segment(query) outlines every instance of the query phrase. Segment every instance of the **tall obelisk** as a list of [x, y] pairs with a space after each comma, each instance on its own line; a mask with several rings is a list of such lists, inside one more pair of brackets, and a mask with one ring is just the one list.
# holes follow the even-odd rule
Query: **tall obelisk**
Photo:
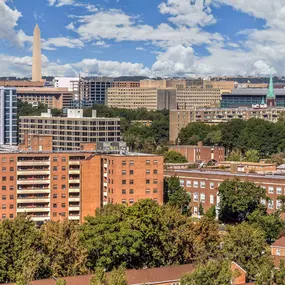
[[32, 81], [36, 82], [41, 81], [42, 81], [41, 68], [42, 68], [41, 57], [41, 33], [38, 24], [35, 25], [33, 36], [33, 54], [32, 73]]

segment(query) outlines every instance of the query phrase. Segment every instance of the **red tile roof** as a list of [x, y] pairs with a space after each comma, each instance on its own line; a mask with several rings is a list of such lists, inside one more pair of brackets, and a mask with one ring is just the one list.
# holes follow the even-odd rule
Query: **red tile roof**
[[285, 247], [285, 236], [282, 237], [274, 242], [272, 245], [272, 247]]

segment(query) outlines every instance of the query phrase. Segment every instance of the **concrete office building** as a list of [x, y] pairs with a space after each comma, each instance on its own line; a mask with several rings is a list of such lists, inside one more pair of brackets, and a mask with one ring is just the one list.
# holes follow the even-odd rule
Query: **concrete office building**
[[212, 107], [219, 106], [220, 104], [221, 96], [220, 89], [194, 88], [187, 88], [183, 89], [177, 89], [177, 101], [178, 109], [185, 110], [195, 107]]
[[85, 102], [84, 104], [90, 103], [88, 104], [91, 106], [95, 104], [105, 104], [105, 100], [107, 89], [113, 86], [114, 80], [113, 78], [103, 77], [99, 77], [88, 80], [80, 80], [79, 91], [79, 100]]
[[159, 89], [167, 88], [171, 88], [182, 89], [187, 87], [187, 80], [185, 79], [166, 79], [156, 80], [152, 80], [146, 79], [148, 80], [141, 80], [140, 83], [140, 87], [143, 88], [161, 88]]
[[0, 179], [1, 183], [0, 190], [0, 219], [14, 218], [21, 213], [26, 213], [32, 220], [41, 223], [47, 220], [61, 221], [65, 219], [81, 221], [88, 215], [94, 215], [97, 209], [109, 203], [131, 205], [141, 199], [151, 198], [161, 204], [163, 203], [163, 156], [126, 153], [126, 154], [98, 152], [94, 150], [84, 150], [84, 144], [80, 151], [66, 151], [54, 152], [51, 148], [51, 138], [41, 137], [36, 137], [36, 144], [31, 142], [32, 148], [16, 152], [0, 152]]
[[55, 108], [60, 109], [69, 107], [70, 103], [73, 99], [73, 92], [67, 90], [69, 89], [65, 88], [53, 88], [49, 87], [39, 88], [34, 88], [28, 87], [30, 88], [17, 88], [17, 99], [18, 99], [24, 102], [27, 102], [35, 106], [36, 106], [40, 103], [44, 104], [45, 105], [49, 108]]
[[33, 55], [32, 74], [32, 81], [39, 82], [37, 81], [42, 81], [42, 71], [41, 52], [41, 33], [38, 24], [36, 24], [33, 35]]
[[67, 88], [67, 89], [69, 92], [73, 92], [74, 96], [73, 100], [79, 100], [79, 82], [80, 78], [78, 77], [55, 77], [53, 83], [54, 81], [54, 87], [57, 88]]
[[89, 142], [93, 143], [100, 142], [119, 142], [121, 137], [120, 130], [120, 118], [101, 118], [96, 116], [96, 112], [94, 109], [91, 117], [83, 117], [83, 110], [75, 109], [69, 109], [67, 113], [67, 117], [52, 117], [51, 112], [44, 113], [40, 116], [21, 116], [19, 123], [19, 139], [20, 143], [30, 144], [30, 137], [34, 135], [47, 135], [52, 137], [53, 150], [80, 150], [80, 144]]
[[252, 181], [258, 186], [260, 186], [266, 189], [266, 196], [269, 197], [269, 200], [262, 199], [261, 203], [267, 207], [268, 213], [272, 213], [280, 209], [282, 204], [278, 199], [278, 197], [285, 194], [285, 176], [281, 175], [267, 175], [251, 173], [241, 173], [221, 171], [199, 170], [179, 170], [175, 171], [171, 170], [165, 170], [165, 177], [176, 176], [180, 179], [180, 183], [191, 196], [191, 200], [190, 205], [193, 216], [199, 216], [199, 207], [201, 203], [205, 213], [211, 206], [216, 206], [217, 211], [219, 208], [219, 203], [220, 199], [218, 193], [218, 187], [223, 181], [228, 180], [238, 179], [242, 181]]
[[18, 140], [17, 135], [17, 100], [16, 89], [14, 88], [0, 87], [0, 145], [16, 145]]
[[181, 129], [186, 127], [189, 123], [194, 122], [199, 122], [209, 124], [216, 124], [229, 121], [229, 120], [236, 119], [248, 120], [252, 118], [257, 118], [276, 123], [278, 120], [279, 116], [285, 112], [285, 108], [279, 108], [275, 107], [276, 108], [212, 108], [199, 108], [197, 109], [193, 108], [189, 110], [170, 110], [170, 142], [174, 144], [176, 140]]
[[41, 81], [37, 82], [22, 80], [0, 80], [0, 86], [9, 87], [15, 87], [17, 88], [22, 87], [20, 88], [27, 87], [34, 87], [38, 88], [40, 87], [44, 87], [45, 83], [45, 81]]
[[109, 88], [107, 92], [107, 99], [106, 103], [109, 107], [130, 109], [134, 109], [145, 108], [148, 110], [159, 110], [177, 108], [176, 93], [176, 89], [168, 89], [146, 88]]
[[113, 87], [122, 88], [139, 88], [140, 86], [140, 82], [138, 81], [115, 81], [114, 80], [112, 88]]

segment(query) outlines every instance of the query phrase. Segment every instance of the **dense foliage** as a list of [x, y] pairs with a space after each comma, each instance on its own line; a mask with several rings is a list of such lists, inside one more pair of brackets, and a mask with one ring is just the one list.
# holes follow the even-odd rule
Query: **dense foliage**
[[174, 151], [170, 150], [170, 151], [165, 152], [164, 157], [164, 162], [167, 163], [186, 163], [188, 162], [185, 156], [184, 157], [181, 153]]
[[179, 138], [181, 144], [197, 144], [200, 140], [206, 145], [211, 145], [216, 144], [224, 146], [228, 153], [236, 149], [240, 150], [243, 155], [246, 155], [246, 152], [250, 150], [255, 150], [256, 151], [247, 154], [248, 159], [253, 158], [255, 160], [260, 157], [268, 157], [277, 152], [283, 152], [285, 149], [285, 124], [281, 119], [276, 123], [274, 123], [260, 119], [253, 118], [247, 121], [236, 119], [216, 125], [208, 125], [201, 123], [191, 123], [186, 127], [180, 131]]

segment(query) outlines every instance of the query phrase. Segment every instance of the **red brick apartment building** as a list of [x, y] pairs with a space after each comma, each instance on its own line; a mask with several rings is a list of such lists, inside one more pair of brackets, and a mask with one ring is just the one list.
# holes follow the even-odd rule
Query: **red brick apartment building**
[[27, 213], [35, 222], [43, 222], [47, 220], [61, 220], [65, 219], [83, 221], [87, 215], [94, 215], [96, 209], [108, 203], [122, 203], [131, 205], [140, 199], [150, 198], [161, 204], [163, 203], [163, 157], [154, 155], [136, 154], [106, 154], [83, 150], [81, 151], [45, 152], [32, 151], [28, 152], [21, 151], [13, 152], [0, 152], [0, 219], [13, 218], [22, 213]]
[[279, 175], [269, 175], [245, 173], [235, 173], [219, 171], [197, 170], [165, 170], [165, 176], [177, 176], [180, 180], [180, 185], [184, 187], [187, 192], [191, 194], [191, 200], [190, 204], [193, 215], [197, 217], [199, 206], [201, 203], [205, 212], [211, 207], [215, 205], [218, 209], [219, 202], [218, 187], [225, 180], [238, 179], [242, 181], [252, 181], [257, 185], [265, 188], [267, 196], [271, 199], [268, 202], [263, 199], [262, 203], [267, 206], [269, 214], [277, 210], [281, 207], [281, 202], [276, 198], [281, 195], [285, 195], [285, 176]]
[[185, 156], [189, 163], [190, 162], [196, 163], [199, 162], [203, 162], [207, 163], [210, 161], [215, 161], [219, 162], [225, 160], [225, 148], [220, 146], [204, 146], [202, 142], [199, 142], [197, 146], [185, 145], [180, 145], [170, 146], [169, 149], [180, 153], [184, 156]]
[[280, 264], [280, 261], [283, 260], [285, 264], [285, 236], [282, 237], [274, 242], [271, 246], [271, 256], [272, 256], [274, 260], [274, 264], [276, 268], [279, 268]]
[[[157, 268], [134, 270], [126, 270], [126, 277], [128, 285], [141, 285], [145, 284], [152, 285], [179, 285], [182, 276], [187, 273], [191, 273], [195, 268], [193, 264], [184, 264], [186, 265], [170, 266]], [[237, 278], [233, 279], [231, 284], [236, 285], [244, 285], [255, 284], [253, 283], [246, 283], [246, 272], [236, 263], [232, 262], [231, 270], [236, 270], [239, 272], [239, 276]], [[68, 277], [64, 278], [67, 285], [89, 285], [92, 275], [84, 275], [82, 276], [78, 276]], [[45, 279], [31, 282], [31, 285], [55, 285], [56, 281], [53, 279]]]

